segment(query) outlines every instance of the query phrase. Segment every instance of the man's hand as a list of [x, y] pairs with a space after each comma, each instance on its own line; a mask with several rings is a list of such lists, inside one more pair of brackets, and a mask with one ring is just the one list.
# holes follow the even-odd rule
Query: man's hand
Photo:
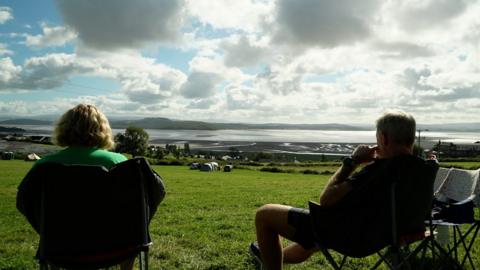
[[378, 146], [358, 145], [352, 154], [352, 158], [356, 160], [359, 164], [364, 163], [370, 162], [374, 160]]

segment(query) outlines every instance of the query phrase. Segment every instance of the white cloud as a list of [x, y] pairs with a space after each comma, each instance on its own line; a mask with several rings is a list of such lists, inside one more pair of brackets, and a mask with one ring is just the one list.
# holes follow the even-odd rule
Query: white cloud
[[410, 1], [395, 2], [391, 2], [394, 6], [396, 16], [402, 28], [403, 28], [407, 31], [420, 31], [432, 28], [439, 28], [448, 24], [451, 20], [464, 12], [470, 4], [475, 2], [472, 0], [460, 0], [456, 1], [442, 0], [428, 0], [418, 1], [408, 0]]
[[194, 72], [191, 73], [188, 77], [188, 79], [182, 87], [180, 92], [185, 98], [194, 99], [201, 99], [210, 97], [215, 94], [215, 88], [217, 84], [221, 81], [221, 77], [214, 73], [200, 72]]
[[7, 45], [2, 43], [0, 43], [0, 56], [5, 55], [11, 55], [14, 53], [10, 50], [9, 50]]
[[51, 54], [41, 57], [34, 57], [27, 60], [23, 67], [20, 79], [12, 84], [15, 88], [28, 90], [43, 89], [50, 89], [61, 86], [67, 81], [69, 77], [77, 72], [80, 73], [82, 67], [77, 61], [75, 55], [61, 53], [59, 54]]
[[286, 0], [277, 0], [275, 19], [270, 26], [273, 30], [274, 41], [280, 43], [285, 43], [297, 47], [333, 47], [348, 44], [368, 38], [371, 33], [371, 25], [379, 5], [377, 0], [359, 1], [351, 0], [326, 1], [302, 0], [292, 1]]
[[49, 47], [62, 46], [68, 42], [76, 38], [76, 33], [67, 27], [60, 26], [54, 27], [50, 27], [45, 23], [41, 24], [43, 35], [26, 35], [25, 44], [30, 47], [40, 48]]
[[228, 109], [232, 111], [239, 110], [253, 110], [260, 109], [262, 105], [262, 101], [266, 101], [266, 95], [261, 93], [256, 92], [254, 88], [242, 86], [231, 86], [226, 89], [226, 104]]
[[18, 66], [15, 66], [11, 58], [7, 57], [8, 58], [0, 58], [0, 90], [5, 89], [9, 89], [10, 84], [19, 76], [21, 71], [22, 71], [22, 68]]
[[93, 0], [76, 1], [62, 0], [57, 0], [58, 6], [66, 24], [70, 26], [78, 32], [78, 36], [86, 45], [96, 49], [107, 50], [126, 48], [136, 48], [147, 45], [154, 42], [171, 42], [176, 40], [180, 34], [180, 28], [183, 23], [183, 0], [141, 0], [137, 1], [123, 0], [105, 0], [101, 1]]
[[187, 0], [187, 8], [190, 15], [198, 19], [201, 23], [210, 25], [214, 28], [221, 29], [238, 29], [249, 32], [257, 32], [264, 16], [271, 10], [272, 5], [266, 1], [246, 0], [239, 1], [233, 0], [212, 1], [208, 0]]
[[227, 41], [222, 44], [222, 47], [225, 51], [225, 63], [227, 66], [240, 67], [251, 66], [256, 64], [262, 61], [266, 57], [268, 53], [268, 49], [262, 44], [255, 44], [255, 41], [250, 40], [247, 36], [242, 36], [237, 39], [233, 41]]
[[[58, 99], [59, 110], [83, 100], [97, 104], [106, 112], [121, 115], [158, 115], [173, 118], [219, 121], [322, 123], [329, 122], [370, 123], [386, 108], [395, 107], [414, 113], [418, 120], [441, 121], [452, 119], [459, 121], [480, 113], [479, 45], [480, 37], [480, 2], [433, 0], [413, 1], [343, 0], [335, 1], [317, 0], [173, 1], [143, 0], [139, 2], [121, 1], [75, 1], [57, 0], [66, 25], [55, 27], [43, 25], [44, 31], [40, 36], [29, 36], [30, 44], [60, 46], [69, 28], [79, 35], [72, 54], [53, 53], [28, 59], [22, 65], [15, 65], [10, 56], [15, 53], [13, 42], [0, 45], [0, 90], [14, 91], [18, 89], [33, 90], [50, 89], [69, 84], [69, 79], [76, 76], [105, 78], [117, 81], [120, 87], [110, 95], [83, 96], [75, 99]], [[0, 103], [0, 111], [10, 105], [18, 112], [29, 110], [20, 103]], [[2, 37], [24, 39], [27, 34], [3, 33]], [[33, 103], [43, 110], [50, 112], [49, 103]], [[181, 72], [171, 66], [184, 68], [188, 63], [188, 71]], [[42, 55], [43, 51], [36, 50], [34, 55]], [[157, 45], [166, 43], [168, 50]]]
[[399, 58], [403, 59], [405, 58], [426, 57], [430, 57], [435, 55], [435, 51], [427, 46], [423, 46], [416, 44], [408, 42], [401, 41], [393, 42], [389, 42], [380, 41], [373, 43], [372, 49], [376, 49], [380, 51], [381, 56], [386, 57], [395, 58]]
[[12, 20], [14, 18], [12, 14], [12, 9], [8, 7], [2, 6], [4, 7], [0, 7], [0, 24], [3, 24], [10, 20]]
[[186, 108], [191, 109], [199, 109], [203, 110], [208, 109], [213, 105], [217, 103], [218, 101], [214, 99], [210, 98], [205, 98], [207, 99], [202, 99], [192, 100], [189, 105], [186, 106]]
[[25, 90], [52, 89], [64, 85], [73, 76], [77, 75], [98, 76], [119, 81], [122, 86], [123, 93], [132, 101], [147, 104], [157, 103], [166, 99], [178, 92], [186, 77], [183, 73], [162, 64], [157, 63], [153, 60], [136, 55], [108, 53], [99, 54], [85, 51], [82, 55], [68, 54], [51, 54], [41, 57], [36, 57], [28, 59], [23, 67], [14, 66], [10, 58], [2, 59], [2, 69], [0, 69], [0, 90], [10, 90], [21, 89]]

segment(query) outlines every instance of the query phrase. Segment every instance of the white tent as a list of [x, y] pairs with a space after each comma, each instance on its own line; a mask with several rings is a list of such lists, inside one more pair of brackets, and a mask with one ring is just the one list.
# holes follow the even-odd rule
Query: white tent
[[213, 171], [213, 167], [212, 164], [209, 163], [205, 163], [201, 165], [200, 170], [201, 171], [203, 171], [208, 172]]
[[29, 154], [25, 157], [25, 161], [36, 161], [40, 159], [40, 158], [37, 154], [33, 153], [32, 153], [30, 154]]

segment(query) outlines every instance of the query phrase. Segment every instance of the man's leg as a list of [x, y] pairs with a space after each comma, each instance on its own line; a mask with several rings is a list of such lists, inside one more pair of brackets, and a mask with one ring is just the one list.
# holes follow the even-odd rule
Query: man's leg
[[306, 260], [314, 253], [320, 249], [316, 248], [314, 248], [306, 250], [302, 246], [298, 244], [293, 242], [283, 249], [283, 262], [292, 264], [304, 262]]
[[315, 250], [306, 250], [298, 245], [288, 246], [284, 253], [279, 236], [282, 236], [288, 239], [292, 239], [295, 234], [295, 228], [288, 224], [288, 212], [292, 207], [283, 205], [273, 204], [268, 204], [259, 208], [257, 211], [255, 220], [257, 233], [257, 239], [263, 262], [267, 269], [281, 269], [284, 259], [283, 255], [285, 254], [285, 262], [296, 263], [300, 262], [308, 258]]

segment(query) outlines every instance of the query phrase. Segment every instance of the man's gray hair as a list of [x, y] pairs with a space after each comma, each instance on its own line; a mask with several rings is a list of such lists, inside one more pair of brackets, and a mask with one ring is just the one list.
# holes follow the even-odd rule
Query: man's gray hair
[[377, 119], [376, 124], [377, 130], [386, 134], [395, 143], [409, 146], [413, 144], [415, 140], [416, 124], [415, 120], [412, 115], [400, 110], [387, 110], [381, 117]]

